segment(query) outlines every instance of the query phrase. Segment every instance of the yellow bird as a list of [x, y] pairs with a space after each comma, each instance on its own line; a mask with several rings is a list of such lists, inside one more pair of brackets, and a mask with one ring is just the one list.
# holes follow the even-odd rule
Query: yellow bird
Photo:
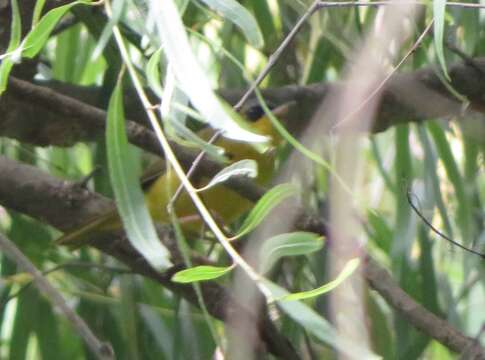
[[[255, 182], [261, 186], [270, 180], [274, 170], [274, 149], [281, 143], [281, 138], [259, 104], [247, 107], [243, 112], [244, 118], [248, 120], [248, 126], [254, 132], [268, 137], [269, 141], [263, 152], [251, 143], [223, 138], [216, 140], [214, 144], [224, 149], [226, 157], [233, 163], [245, 159], [255, 160], [258, 166], [258, 172]], [[170, 223], [167, 207], [180, 185], [180, 181], [173, 171], [164, 172], [164, 162], [160, 161], [151, 166], [141, 179], [141, 183], [145, 193], [145, 201], [153, 220], [159, 223]], [[199, 193], [205, 204], [215, 218], [225, 225], [232, 223], [254, 204], [222, 184], [217, 185]], [[118, 230], [122, 227], [120, 218], [115, 208], [114, 210], [67, 233], [57, 240], [58, 244], [77, 247], [90, 242], [100, 235]], [[194, 234], [202, 229], [202, 221], [188, 194], [183, 190], [174, 202], [174, 209], [184, 231]], [[275, 116], [284, 117], [288, 112], [290, 104], [286, 103], [271, 110]], [[216, 133], [212, 128], [205, 128], [198, 133], [199, 137], [207, 141]], [[198, 187], [202, 187], [208, 183], [209, 179], [204, 178], [193, 184]]]

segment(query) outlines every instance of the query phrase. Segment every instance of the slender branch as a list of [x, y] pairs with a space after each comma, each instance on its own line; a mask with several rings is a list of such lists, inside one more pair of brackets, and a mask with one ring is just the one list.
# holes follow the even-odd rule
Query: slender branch
[[[330, 8], [353, 7], [363, 7], [386, 6], [418, 5], [425, 6], [429, 5], [426, 1], [412, 0], [403, 0], [391, 1], [343, 1], [339, 2], [325, 1], [318, 1], [317, 8]], [[485, 5], [473, 3], [455, 2], [446, 2], [446, 6], [458, 7], [466, 9], [476, 9], [485, 8]]]
[[[181, 183], [184, 187], [201, 216], [204, 221], [222, 246], [235, 263], [245, 270], [248, 275], [263, 289], [264, 285], [259, 275], [239, 254], [232, 246], [222, 230], [215, 220], [207, 207], [188, 178], [164, 132], [159, 123], [153, 107], [150, 102], [131, 60], [130, 56], [118, 27], [114, 25], [113, 33], [119, 48], [122, 57], [137, 93], [141, 101], [145, 108], [152, 127], [156, 134], [157, 140], [164, 153], [167, 160], [173, 168]], [[112, 16], [109, 2], [107, 0], [105, 9], [110, 17]]]
[[412, 199], [412, 192], [411, 188], [408, 188], [407, 193], [407, 200], [409, 204], [413, 210], [422, 221], [435, 233], [442, 238], [454, 245], [470, 253], [478, 256], [485, 260], [485, 254], [474, 250], [467, 247], [461, 244], [444, 234], [442, 232], [432, 225], [430, 221], [426, 219], [422, 213], [418, 210]]
[[[47, 86], [40, 86], [11, 77], [8, 88], [0, 100], [0, 135], [40, 146], [52, 145], [69, 146], [76, 142], [92, 140], [103, 134], [105, 124], [106, 112], [89, 104], [94, 104], [99, 90], [95, 87], [85, 87], [57, 82], [42, 82]], [[461, 104], [450, 96], [431, 66], [411, 72], [394, 74], [384, 87], [381, 101], [372, 132], [379, 132], [401, 123], [420, 122], [435, 118], [446, 117], [455, 121], [463, 121], [463, 109]], [[336, 83], [319, 83], [303, 86], [294, 85], [262, 90], [265, 99], [277, 105], [291, 101], [297, 102], [287, 124], [293, 132], [304, 128], [316, 108], [324, 96], [343, 84]], [[485, 90], [482, 72], [485, 72], [485, 58], [473, 58], [474, 67], [461, 63], [450, 66], [448, 72], [452, 78], [451, 86], [471, 101], [471, 110], [485, 113], [485, 102], [481, 96]], [[130, 142], [150, 152], [162, 155], [153, 132], [131, 121], [127, 121], [127, 131]], [[134, 98], [133, 93], [127, 93], [126, 111], [133, 118], [143, 119], [144, 108]], [[195, 152], [173, 143], [178, 158], [188, 169], [196, 156]], [[241, 189], [254, 199], [258, 196], [245, 179], [230, 178], [227, 186]], [[205, 176], [212, 176], [222, 169], [219, 164], [207, 158], [197, 167]], [[218, 92], [230, 103], [236, 103], [246, 91], [228, 89]], [[478, 125], [479, 132], [484, 120], [475, 117], [472, 121]], [[474, 136], [484, 137], [475, 131]]]
[[466, 352], [470, 356], [466, 359], [485, 359], [485, 350], [475, 339], [466, 336], [446, 321], [436, 316], [414, 300], [395, 283], [388, 272], [375, 262], [368, 256], [363, 273], [369, 285], [383, 297], [390, 306], [396, 310], [409, 321], [410, 324], [439, 342], [448, 348], [458, 353]]
[[367, 105], [373, 99], [381, 92], [386, 84], [411, 55], [415, 52], [418, 47], [422, 42], [431, 29], [434, 22], [433, 19], [426, 27], [412, 46], [404, 56], [399, 62], [392, 70], [371, 92], [365, 99], [340, 121], [331, 128], [334, 130], [341, 126], [351, 119]]
[[[61, 116], [73, 126], [78, 126], [82, 128], [84, 133], [96, 135], [104, 132], [107, 115], [105, 111], [45, 87], [39, 86], [10, 76], [8, 87], [13, 92], [23, 99], [29, 99], [29, 103], [35, 103], [39, 108], [55, 112]], [[126, 130], [129, 141], [143, 149], [164, 158], [164, 154], [159, 145], [156, 135], [148, 129], [128, 119], [126, 123]], [[250, 180], [239, 177], [233, 177], [227, 180], [227, 186], [244, 196], [254, 199], [259, 198], [261, 194]], [[197, 152], [188, 149], [174, 142], [168, 142], [180, 161], [184, 166], [190, 167], [197, 156]], [[222, 169], [221, 165], [215, 161], [206, 158], [199, 164], [198, 168], [204, 175], [213, 176]], [[61, 134], [54, 132], [60, 141], [71, 136], [68, 134]], [[68, 132], [71, 126], [65, 126]]]
[[5, 254], [21, 268], [33, 276], [35, 287], [49, 299], [52, 304], [56, 306], [71, 323], [73, 327], [84, 340], [87, 345], [98, 359], [114, 359], [114, 353], [110, 344], [100, 341], [91, 330], [87, 324], [69, 307], [60, 293], [53, 287], [49, 283], [42, 274], [18, 248], [7, 237], [0, 233], [0, 247]]
[[260, 73], [256, 79], [234, 107], [235, 111], [240, 111], [245, 102], [247, 101], [254, 91], [269, 73], [271, 69], [276, 63], [285, 49], [296, 36], [302, 27], [306, 22], [311, 15], [317, 10], [320, 1], [315, 1], [307, 10], [299, 20], [297, 23], [271, 56], [269, 57], [268, 62]]
[[[19, 163], [0, 156], [0, 204], [33, 217], [60, 229], [64, 229], [81, 224], [104, 212], [113, 205], [109, 200], [98, 194], [82, 188], [78, 184], [60, 180], [35, 167]], [[259, 325], [257, 330], [260, 337], [266, 344], [269, 351], [275, 355], [285, 359], [297, 359], [296, 353], [289, 341], [279, 332], [271, 321], [266, 310], [256, 317], [253, 309], [242, 306], [236, 298], [225, 288], [215, 283], [205, 282], [201, 284], [202, 294], [208, 310], [213, 317], [225, 321], [230, 314], [238, 313]], [[125, 238], [119, 234], [114, 234], [107, 238], [95, 238], [90, 245], [104, 253], [113, 257], [122, 262], [135, 272], [153, 280], [174, 293], [182, 297], [195, 306], [198, 306], [197, 297], [191, 285], [178, 284], [171, 281], [171, 276], [181, 268], [174, 268], [162, 274], [152, 269], [150, 265], [133, 248]], [[170, 243], [175, 241], [172, 233], [168, 231], [160, 237], [171, 253], [176, 250]], [[174, 253], [174, 257], [181, 257]]]
[[[81, 217], [77, 221], [82, 223], [100, 211], [98, 202], [105, 202], [97, 194], [88, 195], [86, 190], [56, 179], [31, 166], [19, 164], [13, 161], [0, 157], [0, 203], [53, 225], [69, 222], [68, 218]], [[374, 289], [394, 308], [400, 312], [413, 326], [439, 341], [452, 350], [459, 352], [477, 348], [475, 343], [445, 321], [437, 317], [416, 302], [395, 283], [387, 272], [370, 259], [365, 269], [365, 276], [370, 286]], [[137, 254], [120, 242], [101, 241], [92, 245], [124, 263], [136, 272], [152, 279], [196, 305], [197, 300], [192, 287], [170, 282], [171, 274], [181, 269], [175, 269], [164, 274], [158, 274]], [[247, 316], [253, 316], [250, 309], [242, 308], [234, 298], [223, 288], [214, 283], [208, 282], [202, 284], [202, 290], [205, 302], [211, 315], [222, 320], [229, 314], [238, 312]], [[291, 353], [291, 347], [277, 331], [268, 319], [263, 319], [260, 323], [261, 335], [275, 354]], [[296, 227], [299, 230], [310, 231], [326, 235], [327, 227], [325, 220], [311, 215], [303, 215], [298, 219]], [[40, 199], [36, 203], [44, 204], [43, 209], [30, 207], [24, 199]], [[78, 212], [78, 208], [84, 209], [83, 213]]]
[[[134, 272], [125, 268], [109, 266], [102, 264], [91, 263], [85, 262], [69, 262], [56, 265], [49, 269], [41, 272], [41, 274], [45, 277], [50, 274], [57, 271], [62, 269], [71, 267], [76, 268], [76, 267], [83, 268], [93, 269], [94, 268], [101, 270], [118, 274], [131, 274]], [[32, 281], [25, 284], [14, 293], [9, 295], [7, 298], [0, 302], [0, 308], [4, 308], [7, 304], [10, 301], [17, 297], [32, 285]]]

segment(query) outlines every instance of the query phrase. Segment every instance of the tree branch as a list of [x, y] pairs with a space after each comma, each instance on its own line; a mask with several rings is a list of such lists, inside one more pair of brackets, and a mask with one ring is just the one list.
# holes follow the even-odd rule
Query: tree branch
[[454, 352], [466, 354], [466, 359], [485, 359], [485, 349], [474, 339], [463, 334], [446, 321], [436, 316], [414, 300], [406, 293], [394, 282], [389, 273], [368, 256], [364, 271], [364, 275], [370, 287], [376, 291], [385, 299], [387, 303], [409, 321], [412, 326], [428, 335], [442, 344]]
[[[65, 146], [80, 140], [93, 140], [104, 135], [106, 112], [93, 106], [57, 92], [48, 88], [35, 85], [25, 81], [10, 77], [8, 94], [0, 99], [0, 111], [6, 115], [0, 118], [0, 134], [12, 138], [42, 146], [49, 145]], [[157, 155], [163, 157], [164, 155], [155, 134], [145, 127], [133, 121], [127, 120], [126, 129], [129, 141], [143, 149]], [[248, 179], [233, 177], [228, 180], [227, 185], [249, 199], [254, 200], [260, 197], [261, 193]], [[170, 143], [179, 160], [186, 168], [190, 167], [197, 156], [199, 152], [190, 150], [174, 142]], [[220, 164], [210, 159], [205, 158], [200, 164], [194, 177], [199, 173], [212, 177], [223, 168]], [[47, 113], [42, 116], [43, 110]], [[28, 116], [25, 119], [22, 114]], [[28, 103], [24, 101], [28, 98]]]
[[88, 326], [67, 304], [62, 296], [47, 280], [43, 275], [32, 263], [27, 257], [25, 257], [12, 241], [0, 233], [0, 249], [13, 261], [21, 268], [32, 276], [35, 285], [43, 295], [45, 295], [62, 313], [71, 323], [72, 326], [84, 340], [86, 344], [95, 356], [99, 359], [114, 359], [114, 353], [110, 344], [101, 342], [95, 335]]
[[[77, 184], [57, 179], [32, 166], [21, 164], [0, 156], [0, 204], [38, 219], [59, 229], [64, 230], [82, 224], [112, 207], [111, 201], [98, 194], [90, 192]], [[279, 333], [269, 318], [266, 310], [256, 316], [252, 309], [243, 308], [231, 294], [223, 287], [215, 283], [204, 282], [201, 286], [202, 293], [209, 312], [212, 316], [222, 320], [229, 318], [236, 312], [258, 324], [259, 336], [271, 353], [285, 359], [299, 359], [298, 355], [287, 339]], [[126, 239], [117, 238], [115, 242], [112, 237], [95, 239], [90, 245], [124, 263], [135, 272], [152, 279], [197, 306], [197, 298], [192, 286], [179, 284], [172, 282], [170, 277], [181, 268], [175, 267], [162, 274], [155, 271], [132, 247]], [[174, 239], [161, 238], [166, 244]], [[174, 247], [168, 246], [170, 251]]]
[[[18, 163], [0, 156], [0, 204], [39, 219], [60, 229], [64, 229], [81, 224], [91, 218], [100, 214], [112, 205], [110, 201], [75, 184], [59, 180], [46, 174], [35, 167]], [[475, 343], [475, 340], [464, 335], [444, 320], [439, 318], [417, 303], [394, 282], [386, 270], [369, 258], [365, 267], [365, 276], [368, 284], [384, 298], [392, 308], [401, 313], [415, 327], [454, 351], [461, 353], [476, 354], [475, 359], [485, 359], [485, 350]], [[226, 289], [214, 283], [204, 282], [202, 286], [202, 292], [210, 314], [219, 319], [231, 318], [229, 314], [239, 313], [249, 317], [259, 324], [260, 336], [274, 354], [283, 354], [283, 358], [296, 358], [296, 354], [286, 339], [279, 334], [265, 312], [262, 320], [253, 315], [251, 310], [242, 308]], [[127, 241], [104, 241], [100, 239], [91, 245], [124, 263], [135, 272], [157, 281], [163, 286], [178, 294], [197, 306], [197, 300], [192, 287], [170, 282], [171, 275], [180, 268], [174, 268], [163, 274], [156, 273]], [[325, 234], [326, 226], [324, 219], [306, 215], [299, 218], [295, 226], [300, 230], [310, 231]]]

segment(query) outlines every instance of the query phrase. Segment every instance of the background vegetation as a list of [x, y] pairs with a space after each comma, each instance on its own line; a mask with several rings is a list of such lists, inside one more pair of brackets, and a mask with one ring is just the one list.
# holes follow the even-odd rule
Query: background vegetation
[[[175, 1], [185, 28], [177, 28], [177, 17], [167, 17], [170, 1], [107, 0], [103, 3], [19, 0], [0, 3], [2, 63], [0, 69], [0, 84], [7, 87], [0, 100], [0, 217], [2, 240], [10, 239], [36, 266], [103, 343], [109, 343], [118, 359], [210, 359], [216, 351], [236, 357], [255, 356], [316, 359], [337, 357], [340, 352], [354, 358], [420, 359], [484, 358], [485, 295], [484, 290], [485, 213], [483, 89], [485, 62], [480, 56], [485, 45], [484, 18], [480, 3], [412, 2], [418, 7], [415, 16], [402, 15], [396, 36], [379, 46], [367, 40], [396, 33], [386, 22], [395, 6], [282, 0], [208, 1]], [[288, 203], [289, 187], [273, 200], [258, 203], [270, 207], [282, 202], [293, 209], [269, 211], [268, 221], [247, 237], [259, 245], [276, 233], [282, 220], [291, 222], [291, 211], [306, 209], [284, 232], [307, 231], [297, 239], [287, 235], [263, 251], [278, 253], [274, 270], [265, 275], [273, 284], [256, 286], [234, 270], [220, 278], [194, 284], [172, 283], [171, 276], [192, 262], [224, 267], [236, 262], [220, 245], [202, 238], [190, 241], [190, 251], [182, 245], [180, 236], [159, 228], [170, 257], [158, 263], [143, 246], [125, 239], [100, 240], [75, 251], [53, 243], [63, 232], [107, 211], [117, 185], [110, 180], [107, 155], [124, 156], [118, 177], [141, 173], [152, 158], [147, 151], [162, 153], [148, 122], [146, 104], [141, 105], [129, 75], [137, 74], [155, 106], [161, 103], [159, 96], [174, 90], [168, 105], [179, 104], [161, 122], [174, 144], [182, 144], [174, 124], [195, 128], [201, 118], [213, 126], [226, 127], [232, 116], [203, 117], [215, 111], [212, 103], [196, 104], [204, 92], [195, 69], [186, 67], [188, 80], [194, 80], [189, 90], [177, 67], [190, 63], [180, 32], [186, 33], [193, 53], [203, 69], [203, 79], [233, 106], [268, 65], [272, 65], [260, 83], [265, 98], [278, 104], [291, 100], [296, 108], [287, 125], [305, 146], [300, 168], [290, 161], [295, 145], [284, 146], [278, 153], [278, 177], [269, 189], [282, 181], [300, 186], [298, 196]], [[0, 359], [79, 359], [96, 357], [62, 310], [31, 285], [32, 278], [2, 242], [0, 293]], [[355, 85], [371, 77], [364, 99], [350, 109], [375, 122], [361, 131], [358, 153], [346, 155], [338, 134], [313, 125], [341, 118], [338, 109], [340, 79]], [[347, 181], [340, 159], [356, 156], [356, 183], [344, 224], [352, 230], [329, 226], [329, 220], [340, 205], [328, 199], [340, 189], [334, 177], [337, 172]], [[335, 289], [300, 301], [281, 300], [283, 288], [292, 293], [312, 290], [337, 278], [352, 258], [360, 258], [360, 264], [349, 280], [338, 279], [357, 299], [357, 304], [344, 302]], [[104, 122], [110, 115], [122, 120], [121, 107], [126, 112], [129, 145], [116, 149], [105, 139]], [[342, 327], [329, 299], [342, 303], [360, 337]], [[253, 201], [261, 197], [261, 189], [246, 181], [230, 184]], [[276, 301], [267, 306], [256, 294], [245, 304], [244, 294], [254, 288], [271, 291]], [[332, 250], [340, 232], [357, 237], [344, 250]], [[175, 153], [186, 166], [197, 152], [192, 145], [191, 151], [176, 146]], [[445, 240], [430, 224], [454, 241], [479, 253], [475, 255]], [[373, 66], [357, 67], [360, 77], [355, 78], [352, 66], [369, 57]], [[217, 171], [206, 158], [200, 168], [213, 176]], [[305, 126], [315, 136], [310, 143], [303, 133]], [[164, 272], [154, 273], [148, 263], [160, 265]], [[255, 268], [258, 262], [246, 253], [245, 257]], [[124, 58], [120, 52], [120, 42], [128, 48]], [[186, 112], [197, 119], [184, 123]], [[244, 218], [231, 229], [236, 234]], [[334, 257], [342, 257], [342, 264], [335, 264]], [[235, 246], [243, 250], [246, 239]], [[174, 78], [185, 94], [173, 85]], [[65, 94], [78, 100], [70, 103]], [[135, 249], [147, 256], [144, 261]]]

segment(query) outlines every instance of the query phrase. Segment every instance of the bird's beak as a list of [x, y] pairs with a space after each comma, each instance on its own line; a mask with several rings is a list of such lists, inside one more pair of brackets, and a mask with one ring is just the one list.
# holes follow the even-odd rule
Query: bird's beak
[[288, 115], [289, 114], [291, 109], [296, 105], [296, 101], [289, 101], [277, 106], [276, 108], [272, 109], [272, 114], [281, 119], [285, 119]]
[[292, 100], [279, 105], [272, 110], [271, 111], [275, 117], [276, 116], [284, 125], [286, 125], [293, 109], [295, 108], [296, 102], [297, 101]]

